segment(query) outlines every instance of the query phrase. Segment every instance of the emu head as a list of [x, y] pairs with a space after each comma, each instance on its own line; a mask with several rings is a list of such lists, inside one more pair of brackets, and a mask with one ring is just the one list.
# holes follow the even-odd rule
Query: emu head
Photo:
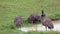
[[45, 15], [44, 11], [42, 9], [42, 13], [41, 16], [44, 17]]

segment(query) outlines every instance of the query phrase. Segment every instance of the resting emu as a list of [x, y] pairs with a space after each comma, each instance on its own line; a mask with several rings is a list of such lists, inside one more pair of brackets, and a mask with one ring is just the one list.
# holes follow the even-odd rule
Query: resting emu
[[14, 23], [18, 29], [20, 27], [21, 29], [21, 25], [23, 21], [21, 16], [16, 16], [14, 19]]
[[54, 27], [52, 23], [51, 19], [45, 17], [45, 15], [43, 11], [42, 9], [41, 19], [40, 17], [42, 24], [46, 27], [46, 31], [48, 26], [48, 29], [53, 29]]
[[36, 21], [40, 21], [39, 18], [39, 17], [41, 17], [36, 14], [32, 14], [28, 17], [28, 21], [31, 25], [32, 22], [32, 24], [36, 24]]

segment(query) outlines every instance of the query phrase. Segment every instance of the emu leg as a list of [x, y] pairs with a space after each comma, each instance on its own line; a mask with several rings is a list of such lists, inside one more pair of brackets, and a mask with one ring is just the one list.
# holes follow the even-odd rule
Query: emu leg
[[21, 24], [18, 29], [21, 30]]
[[20, 31], [21, 29], [21, 24], [20, 26]]
[[53, 29], [50, 29], [50, 31], [53, 31]]
[[20, 25], [17, 25], [16, 23], [16, 29], [20, 30]]
[[36, 32], [37, 30], [37, 23], [36, 25]]
[[46, 30], [47, 32], [47, 27], [45, 25]]
[[33, 31], [33, 20], [31, 24], [32, 29]]

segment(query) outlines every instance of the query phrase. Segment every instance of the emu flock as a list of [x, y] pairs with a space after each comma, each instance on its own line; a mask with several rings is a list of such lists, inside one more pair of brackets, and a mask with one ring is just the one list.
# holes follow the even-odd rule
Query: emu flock
[[[46, 17], [46, 16], [43, 10], [42, 9], [42, 14], [40, 16], [36, 14], [31, 14], [27, 19], [28, 23], [32, 24], [36, 24], [38, 22], [36, 21], [41, 21], [42, 25], [45, 26], [45, 27], [47, 31], [47, 28], [51, 30], [52, 28], [53, 30], [54, 26], [51, 19]], [[20, 28], [19, 27], [21, 28], [22, 23], [23, 25], [23, 20], [21, 16], [16, 16], [14, 19], [14, 25], [15, 23], [16, 27]]]

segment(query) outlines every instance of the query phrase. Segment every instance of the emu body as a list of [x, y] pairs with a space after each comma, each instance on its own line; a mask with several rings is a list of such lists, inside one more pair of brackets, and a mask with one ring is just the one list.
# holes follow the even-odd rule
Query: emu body
[[36, 21], [38, 21], [40, 16], [39, 16], [36, 14], [31, 14], [28, 18], [28, 22], [30, 23], [34, 23], [35, 25]]
[[15, 26], [19, 28], [20, 26], [20, 29], [23, 22], [22, 17], [20, 16], [16, 16], [14, 19], [14, 24], [17, 25]]
[[43, 25], [47, 28], [48, 26], [49, 29], [53, 29], [54, 27], [52, 23], [51, 19], [45, 17], [41, 17], [41, 21]]

